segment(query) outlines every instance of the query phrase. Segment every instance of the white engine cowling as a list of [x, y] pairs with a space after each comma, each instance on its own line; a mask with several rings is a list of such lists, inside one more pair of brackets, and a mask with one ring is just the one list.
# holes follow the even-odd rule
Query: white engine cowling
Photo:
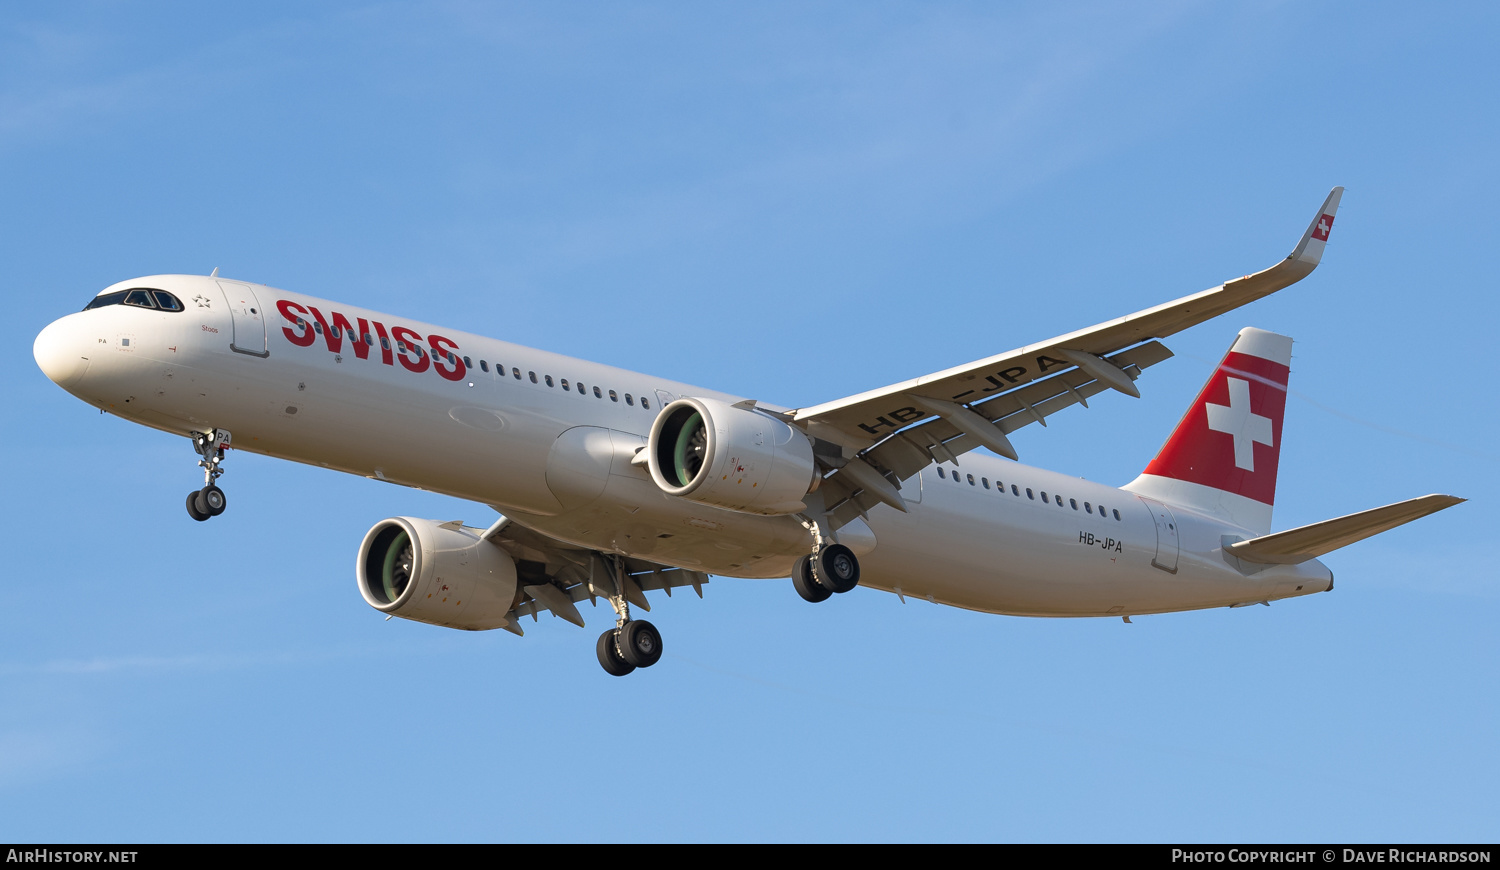
[[820, 480], [811, 442], [803, 432], [768, 414], [711, 399], [681, 398], [667, 405], [655, 420], [646, 449], [649, 469], [655, 484], [670, 495], [739, 512], [766, 515], [789, 515], [807, 509], [802, 500]]
[[382, 520], [367, 533], [360, 548], [356, 568], [359, 589], [365, 601], [378, 610], [401, 618], [465, 630], [484, 630], [504, 627], [517, 595], [517, 574], [514, 560], [500, 548], [480, 538], [479, 532], [455, 524], [403, 517]]

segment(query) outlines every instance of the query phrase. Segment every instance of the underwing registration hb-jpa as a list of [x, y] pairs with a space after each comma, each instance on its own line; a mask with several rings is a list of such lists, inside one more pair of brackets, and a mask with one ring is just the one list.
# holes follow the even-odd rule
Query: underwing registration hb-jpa
[[863, 586], [978, 611], [1027, 616], [1122, 616], [1259, 603], [1330, 590], [1333, 577], [1317, 556], [1462, 501], [1430, 495], [1287, 531], [1271, 532], [1292, 339], [1250, 327], [1242, 330], [1164, 445], [1137, 478], [1119, 489], [1019, 463], [1012, 438], [1018, 430], [1113, 392], [1138, 397], [1137, 378], [1172, 355], [1159, 340], [1293, 284], [1320, 262], [1343, 190], [1335, 187], [1289, 256], [1267, 269], [1137, 313], [950, 369], [811, 407], [791, 408], [213, 274], [148, 276], [115, 284], [38, 334], [33, 354], [46, 376], [73, 395], [116, 416], [190, 439], [204, 471], [204, 486], [187, 494], [186, 513], [199, 522], [223, 514], [228, 499], [217, 483], [228, 449], [245, 450], [447, 494], [491, 506], [502, 515], [486, 528], [408, 517], [380, 520], [364, 538], [355, 563], [359, 593], [382, 613], [450, 628], [522, 632], [522, 619], [545, 611], [582, 627], [581, 600], [607, 600], [616, 616], [595, 647], [604, 670], [619, 676], [660, 659], [662, 636], [630, 609], [650, 610], [648, 594], [690, 587], [700, 595], [709, 577], [786, 578], [809, 603]]

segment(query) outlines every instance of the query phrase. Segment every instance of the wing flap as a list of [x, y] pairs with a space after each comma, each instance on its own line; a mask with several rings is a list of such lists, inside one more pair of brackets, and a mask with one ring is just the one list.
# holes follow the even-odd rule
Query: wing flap
[[[519, 575], [523, 576], [519, 598], [509, 614], [508, 630], [521, 636], [520, 617], [531, 616], [535, 622], [541, 613], [547, 612], [583, 628], [584, 619], [576, 604], [585, 600], [596, 603], [597, 597], [611, 595], [615, 587], [615, 570], [600, 553], [560, 541], [520, 525], [503, 516], [481, 536], [505, 551], [517, 562]], [[669, 597], [673, 588], [690, 587], [702, 598], [702, 587], [711, 581], [706, 573], [652, 562], [632, 557], [614, 557], [623, 571], [624, 594], [631, 604], [650, 611], [650, 604], [644, 593], [663, 590]]]
[[[971, 410], [1005, 435], [1036, 422], [1045, 425], [1046, 418], [1074, 404], [1086, 404], [1087, 399], [1112, 387], [1077, 368], [972, 406]], [[965, 433], [945, 417], [935, 417], [890, 436], [863, 454], [894, 486], [909, 479], [933, 462], [959, 464], [958, 457], [982, 445], [974, 435]], [[865, 460], [855, 457], [826, 477], [820, 488], [826, 509], [836, 529], [857, 517], [866, 517], [870, 509], [886, 500], [855, 480], [848, 466]], [[1141, 375], [1141, 370], [1173, 356], [1164, 345], [1153, 341], [1110, 357], [1108, 361], [1133, 380]]]
[[1225, 545], [1224, 550], [1243, 561], [1265, 564], [1295, 564], [1303, 562], [1465, 501], [1450, 495], [1431, 494], [1421, 497], [1285, 531]]

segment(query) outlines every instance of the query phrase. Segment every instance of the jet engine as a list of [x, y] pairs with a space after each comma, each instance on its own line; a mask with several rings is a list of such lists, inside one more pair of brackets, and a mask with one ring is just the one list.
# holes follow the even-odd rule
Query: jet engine
[[656, 418], [646, 447], [648, 468], [657, 486], [670, 495], [739, 512], [766, 515], [792, 514], [807, 509], [802, 500], [821, 480], [810, 440], [802, 431], [765, 412], [712, 399], [682, 398], [668, 404]]
[[377, 610], [406, 619], [465, 630], [484, 630], [504, 627], [517, 595], [517, 568], [510, 555], [457, 522], [444, 523], [404, 517], [382, 520], [367, 533], [359, 550], [356, 568], [359, 590], [365, 601]]

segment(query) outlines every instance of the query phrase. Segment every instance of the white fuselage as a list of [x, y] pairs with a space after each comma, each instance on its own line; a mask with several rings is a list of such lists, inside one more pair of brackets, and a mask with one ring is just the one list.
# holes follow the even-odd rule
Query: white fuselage
[[[169, 312], [114, 305], [69, 315], [49, 326], [37, 339], [36, 356], [49, 377], [85, 401], [127, 419], [177, 434], [218, 429], [232, 432], [232, 447], [447, 494], [493, 506], [517, 522], [567, 543], [726, 576], [782, 578], [809, 548], [809, 534], [798, 519], [737, 513], [666, 495], [631, 458], [665, 403], [682, 395], [740, 401], [723, 393], [271, 288], [198, 276], [152, 276], [107, 288], [155, 287], [176, 294], [187, 309]], [[1254, 534], [1178, 506], [1164, 507], [1130, 492], [972, 452], [940, 472], [931, 466], [902, 485], [908, 513], [881, 506], [839, 532], [860, 557], [864, 585], [975, 610], [1035, 616], [1127, 615], [1251, 603], [1327, 590], [1332, 574], [1317, 561], [1245, 571], [1223, 552], [1224, 537], [1247, 538]], [[398, 350], [402, 339], [422, 348], [422, 356]], [[356, 353], [360, 333], [373, 340]]]

